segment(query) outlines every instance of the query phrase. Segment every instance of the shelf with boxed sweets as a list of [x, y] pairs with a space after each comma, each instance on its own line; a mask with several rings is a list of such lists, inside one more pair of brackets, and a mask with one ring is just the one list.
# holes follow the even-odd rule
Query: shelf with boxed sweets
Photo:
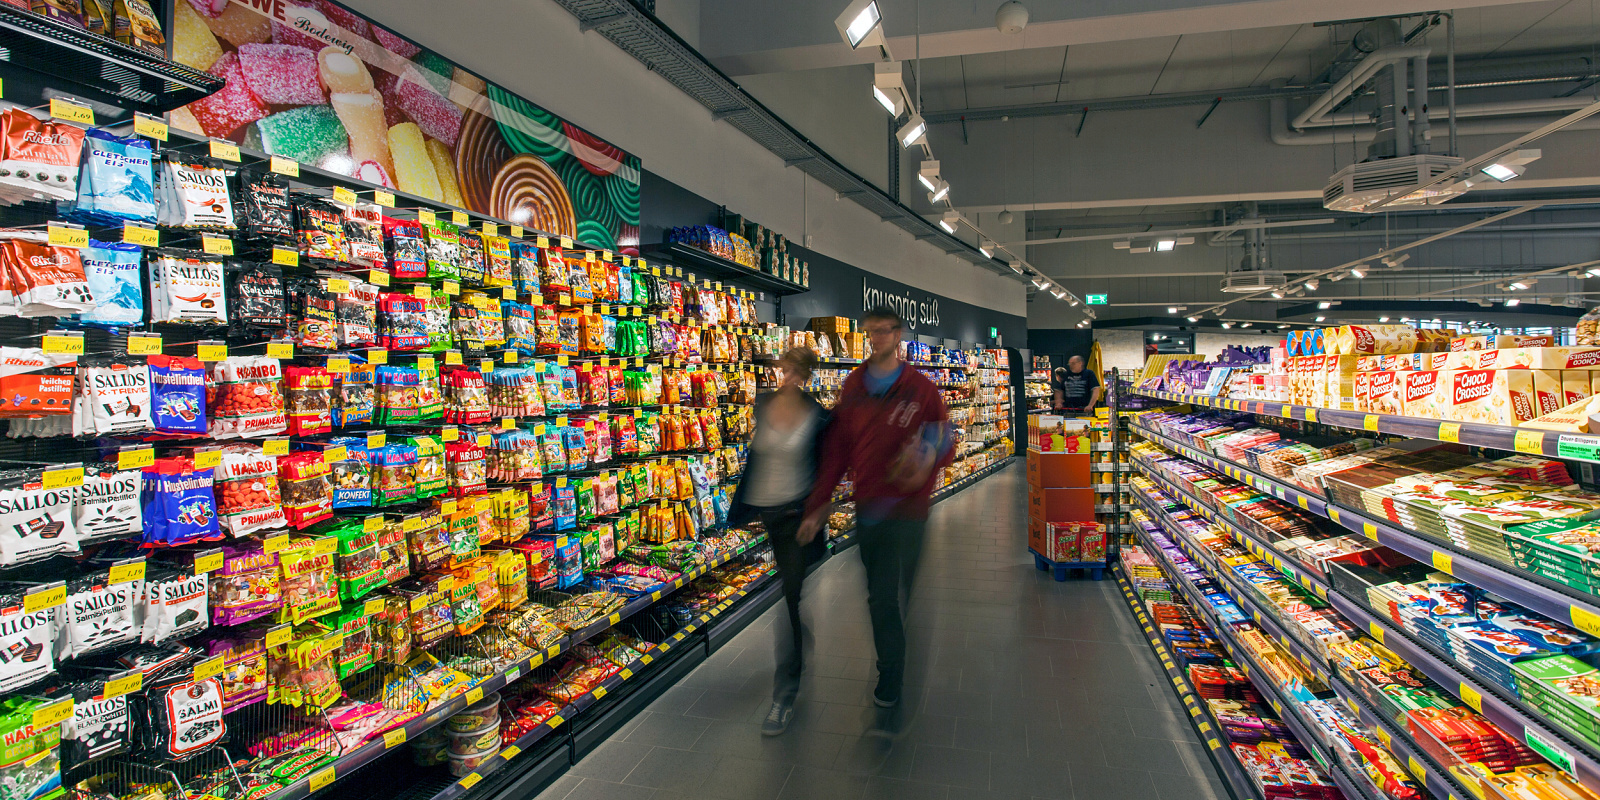
[[1207, 711], [1207, 703], [1196, 695], [1185, 673], [1177, 664], [1131, 588], [1132, 581], [1125, 562], [1118, 560], [1114, 572], [1118, 585], [1141, 627], [1145, 637], [1161, 662], [1177, 697], [1184, 707], [1199, 739], [1205, 744], [1220, 775], [1236, 797], [1263, 800], [1262, 796], [1245, 772], [1226, 741], [1222, 739], [1216, 722]]
[[808, 292], [809, 288], [780, 278], [757, 269], [752, 269], [704, 251], [679, 243], [668, 243], [644, 248], [647, 257], [666, 261], [688, 270], [722, 279], [737, 280], [778, 296]]
[[[1450, 776], [1450, 771], [1443, 766], [1425, 749], [1412, 740], [1412, 734], [1373, 709], [1370, 703], [1340, 677], [1334, 684], [1335, 691], [1348, 709], [1412, 776], [1422, 781], [1430, 796], [1440, 799], [1465, 800], [1479, 795], [1480, 789], [1475, 780], [1470, 788], [1465, 788]], [[1456, 766], [1464, 772], [1473, 768], [1454, 758]]]
[[1371, 800], [1376, 795], [1369, 791], [1370, 784], [1363, 774], [1359, 781], [1348, 774], [1342, 762], [1326, 751], [1320, 741], [1311, 735], [1307, 724], [1300, 716], [1300, 701], [1285, 699], [1276, 685], [1266, 677], [1272, 673], [1263, 669], [1248, 649], [1238, 642], [1234, 626], [1219, 618], [1206, 595], [1197, 588], [1169, 558], [1167, 551], [1156, 544], [1144, 529], [1135, 532], [1139, 541], [1147, 552], [1156, 554], [1157, 563], [1173, 578], [1173, 585], [1178, 588], [1192, 607], [1200, 609], [1214, 632], [1232, 657], [1238, 662], [1257, 691], [1280, 717], [1295, 738], [1327, 772], [1348, 800]]
[[1525, 705], [1519, 700], [1508, 699], [1503, 690], [1463, 670], [1452, 661], [1440, 657], [1416, 641], [1392, 620], [1375, 615], [1363, 605], [1339, 592], [1329, 598], [1337, 610], [1414, 668], [1473, 708], [1506, 733], [1564, 769], [1591, 792], [1600, 789], [1600, 760], [1594, 747], [1559, 732], [1546, 715]]

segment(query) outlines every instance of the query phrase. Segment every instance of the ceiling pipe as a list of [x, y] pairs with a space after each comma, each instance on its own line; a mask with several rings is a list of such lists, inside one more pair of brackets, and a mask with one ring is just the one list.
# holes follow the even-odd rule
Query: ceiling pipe
[[[1269, 101], [1269, 131], [1271, 139], [1275, 144], [1287, 146], [1319, 146], [1371, 142], [1378, 132], [1369, 117], [1362, 120], [1362, 124], [1311, 131], [1295, 131], [1290, 127], [1287, 100], [1283, 98], [1274, 98]], [[1480, 120], [1458, 123], [1456, 127], [1458, 136], [1500, 135], [1526, 133], [1528, 124], [1509, 117], [1504, 119]], [[1564, 127], [1564, 131], [1600, 129], [1600, 120], [1591, 117]], [[1468, 115], [1473, 107], [1464, 105], [1457, 108], [1457, 117]], [[1588, 106], [1584, 103], [1579, 108]]]
[[1430, 48], [1390, 46], [1378, 49], [1369, 55], [1354, 69], [1339, 80], [1290, 122], [1290, 127], [1299, 130], [1312, 125], [1329, 124], [1318, 121], [1346, 100], [1381, 71], [1388, 67], [1399, 65], [1412, 58], [1426, 59], [1431, 52]]

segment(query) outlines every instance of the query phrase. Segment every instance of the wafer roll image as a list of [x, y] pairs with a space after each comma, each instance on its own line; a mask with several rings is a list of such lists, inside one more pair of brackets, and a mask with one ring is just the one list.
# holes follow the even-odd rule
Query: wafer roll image
[[373, 90], [374, 82], [365, 64], [359, 59], [336, 47], [329, 46], [322, 49], [317, 55], [319, 77], [330, 93], [360, 93]]
[[385, 121], [383, 102], [376, 92], [369, 89], [365, 91], [333, 93], [330, 97], [330, 102], [349, 136], [352, 161], [358, 164], [370, 161], [379, 164], [387, 176], [395, 176], [394, 164], [390, 151], [390, 133]]
[[389, 129], [390, 152], [395, 168], [394, 176], [400, 190], [436, 201], [443, 201], [443, 192], [432, 160], [426, 149], [421, 129], [415, 123], [407, 122], [395, 125]]
[[454, 166], [454, 155], [448, 147], [436, 139], [427, 139], [425, 144], [426, 149], [434, 164], [444, 198], [445, 203], [456, 206], [465, 206], [458, 182]]

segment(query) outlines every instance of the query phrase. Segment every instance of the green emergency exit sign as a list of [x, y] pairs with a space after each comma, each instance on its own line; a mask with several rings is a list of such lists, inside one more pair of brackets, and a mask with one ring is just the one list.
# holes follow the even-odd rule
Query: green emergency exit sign
[[1108, 294], [1089, 294], [1085, 296], [1087, 305], [1104, 305], [1108, 304]]

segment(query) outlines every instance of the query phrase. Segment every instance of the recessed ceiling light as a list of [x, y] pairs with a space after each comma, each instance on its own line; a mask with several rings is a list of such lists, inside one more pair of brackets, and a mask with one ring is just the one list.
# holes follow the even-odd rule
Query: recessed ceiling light
[[1323, 322], [1326, 320], [1326, 316], [1316, 316], [1315, 321], [1319, 322]]

